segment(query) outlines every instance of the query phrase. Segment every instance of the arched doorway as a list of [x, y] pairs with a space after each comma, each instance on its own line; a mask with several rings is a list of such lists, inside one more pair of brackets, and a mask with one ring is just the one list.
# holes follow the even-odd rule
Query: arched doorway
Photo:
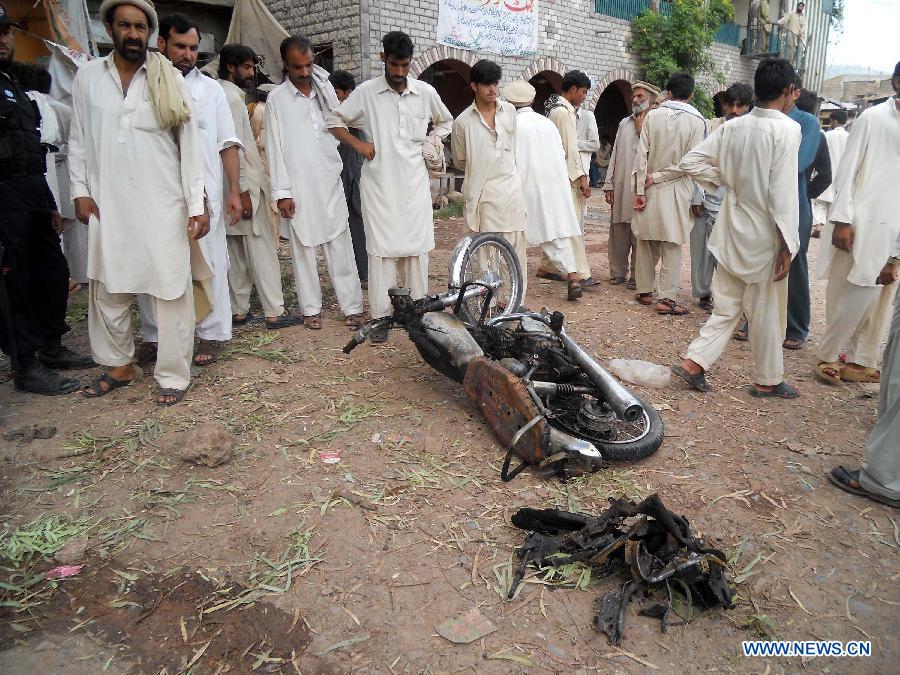
[[562, 76], [554, 71], [545, 70], [538, 73], [528, 81], [535, 87], [536, 93], [535, 99], [532, 107], [536, 111], [542, 114], [544, 113], [544, 105], [547, 99], [553, 94], [561, 94]]
[[621, 120], [629, 115], [631, 111], [631, 84], [625, 80], [615, 80], [606, 87], [598, 98], [594, 112], [597, 122], [599, 132], [601, 137], [607, 135], [614, 139]]
[[425, 69], [417, 78], [432, 85], [436, 90], [452, 115], [456, 117], [472, 103], [474, 95], [469, 85], [469, 74], [471, 69], [469, 65], [456, 59], [446, 59], [435, 62]]

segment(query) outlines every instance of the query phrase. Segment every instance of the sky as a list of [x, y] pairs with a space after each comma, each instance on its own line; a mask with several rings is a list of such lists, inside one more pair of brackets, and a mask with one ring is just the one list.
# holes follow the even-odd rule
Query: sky
[[898, 27], [900, 27], [900, 0], [846, 0], [842, 35], [835, 36], [832, 32], [832, 38], [827, 57], [827, 65], [858, 65], [886, 72], [892, 72], [894, 66], [900, 58], [900, 39], [898, 39]]

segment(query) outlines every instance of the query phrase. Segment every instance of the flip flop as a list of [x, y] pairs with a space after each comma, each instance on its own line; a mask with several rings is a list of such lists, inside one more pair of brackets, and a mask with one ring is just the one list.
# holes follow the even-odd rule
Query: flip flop
[[[190, 388], [190, 383], [186, 388], [182, 390], [171, 388], [159, 388], [157, 392], [157, 397], [156, 402], [158, 406], [166, 407], [174, 405], [180, 402]], [[170, 397], [168, 396], [174, 397], [175, 401], [164, 402], [159, 400], [159, 397]]]
[[[94, 380], [81, 388], [82, 397], [91, 398], [99, 398], [108, 394], [117, 389], [125, 387], [138, 380], [143, 374], [142, 370], [138, 365], [133, 366], [134, 373], [133, 378], [126, 380], [118, 380], [110, 376], [108, 371], [104, 373]], [[108, 388], [103, 389], [101, 384], [106, 384]]]
[[267, 329], [274, 330], [303, 324], [303, 319], [286, 312], [285, 313], [277, 317], [272, 321], [266, 319], [265, 323]]
[[826, 474], [826, 478], [834, 485], [844, 491], [856, 495], [865, 497], [886, 505], [896, 508], [900, 508], [900, 499], [892, 499], [866, 490], [861, 487], [856, 488], [851, 485], [849, 481], [853, 481], [859, 484], [860, 470], [848, 470], [841, 465], [839, 465]]
[[[201, 339], [194, 354], [193, 361], [195, 365], [202, 367], [207, 366], [218, 361], [223, 347], [221, 342]], [[198, 357], [205, 355], [209, 357], [208, 360], [198, 361]]]
[[304, 316], [303, 321], [304, 327], [311, 330], [321, 330], [322, 326], [322, 323], [320, 315], [313, 315], [311, 316]]
[[573, 301], [580, 299], [583, 295], [582, 285], [577, 281], [571, 281], [568, 283], [567, 298], [568, 300]]
[[[685, 307], [676, 303], [676, 302], [670, 299], [663, 299], [658, 302], [655, 309], [659, 315], [664, 315], [683, 316], [689, 314], [689, 310]], [[664, 309], [660, 309], [660, 307], [664, 307]]]
[[626, 283], [626, 279], [623, 277], [615, 277], [609, 279], [609, 284], [612, 285], [621, 285]]
[[749, 338], [747, 331], [744, 329], [738, 329], [734, 331], [732, 338], [736, 341], [743, 342], [748, 342]]
[[874, 368], [868, 367], [862, 367], [856, 368], [847, 363], [840, 371], [840, 379], [845, 382], [862, 383], [881, 383], [880, 371]]
[[568, 281], [560, 274], [552, 272], [549, 272], [539, 269], [536, 274], [536, 277], [540, 279], [544, 279], [556, 281]]
[[750, 395], [756, 398], [769, 398], [792, 399], [797, 398], [800, 394], [799, 390], [783, 381], [770, 391], [758, 390], [754, 384], [748, 388]]
[[250, 319], [250, 314], [248, 313], [241, 316], [236, 314], [232, 316], [232, 325], [243, 325], [247, 323]]
[[637, 301], [641, 304], [647, 306], [653, 304], [653, 293], [640, 293], [635, 296]]
[[805, 341], [790, 338], [783, 340], [783, 348], [790, 350], [801, 350]]
[[705, 378], [705, 371], [697, 374], [691, 374], [679, 365], [671, 366], [671, 371], [680, 377], [693, 388], [701, 392], [708, 392], [712, 389]]
[[[843, 373], [841, 364], [836, 362], [830, 362], [822, 361], [817, 364], [813, 372], [817, 379], [827, 384], [834, 385], [841, 385]], [[830, 374], [825, 371], [831, 371], [835, 374]]]
[[636, 281], [633, 279], [629, 279], [626, 284], [626, 288], [629, 290], [636, 290]]
[[365, 321], [363, 314], [355, 314], [347, 317], [345, 322], [345, 326], [351, 330], [357, 330], [364, 325]]

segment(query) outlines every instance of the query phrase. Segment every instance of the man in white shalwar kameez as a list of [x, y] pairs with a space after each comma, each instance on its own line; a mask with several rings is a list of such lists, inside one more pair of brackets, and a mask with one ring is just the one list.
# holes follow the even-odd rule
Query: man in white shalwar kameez
[[[578, 277], [581, 287], [586, 288], [594, 285], [586, 252], [584, 233], [584, 218], [586, 210], [586, 199], [590, 197], [591, 192], [588, 176], [589, 171], [582, 162], [578, 143], [577, 122], [577, 110], [582, 104], [587, 96], [591, 83], [586, 74], [578, 70], [565, 73], [561, 87], [563, 95], [551, 97], [545, 104], [548, 119], [556, 126], [561, 137], [566, 159], [567, 173], [570, 183], [573, 202], [581, 231], [581, 235], [573, 241]], [[544, 278], [565, 281], [559, 270], [553, 269], [545, 254], [542, 254], [541, 263], [537, 273], [538, 278]]]
[[246, 101], [245, 91], [255, 81], [257, 56], [250, 48], [238, 43], [224, 46], [219, 55], [218, 75], [229, 105], [237, 134], [243, 147], [240, 163], [240, 177], [241, 219], [227, 230], [227, 240], [229, 259], [228, 276], [233, 323], [239, 325], [248, 321], [251, 291], [255, 285], [268, 328], [275, 329], [301, 324], [303, 320], [285, 312], [280, 266], [277, 257], [269, 205], [270, 185], [251, 126]]
[[516, 160], [525, 206], [525, 234], [529, 243], [540, 245], [544, 256], [559, 270], [565, 274], [568, 285], [567, 298], [576, 301], [582, 294], [578, 278], [573, 243], [581, 234], [568, 180], [562, 140], [555, 125], [531, 108], [536, 94], [535, 88], [523, 79], [504, 86], [503, 93], [508, 102], [517, 108]]
[[[370, 311], [373, 318], [382, 318], [392, 313], [388, 291], [401, 278], [413, 298], [424, 297], [428, 289], [428, 254], [434, 247], [434, 225], [429, 180], [422, 152], [430, 123], [433, 135], [443, 139], [451, 133], [453, 119], [434, 88], [425, 82], [408, 76], [414, 46], [410, 37], [398, 30], [384, 35], [380, 57], [384, 65], [384, 74], [362, 83], [328, 118], [327, 124], [336, 138], [367, 158], [361, 172], [360, 189], [369, 264], [369, 293]], [[372, 342], [384, 342], [387, 338], [387, 329], [371, 333]], [[363, 130], [370, 143], [354, 137], [349, 131], [351, 127]]]
[[[204, 366], [217, 361], [223, 343], [232, 338], [232, 316], [228, 282], [228, 256], [225, 227], [235, 224], [240, 216], [239, 180], [240, 144], [224, 92], [218, 82], [202, 73], [196, 66], [199, 53], [200, 31], [196, 24], [183, 15], [176, 14], [161, 18], [157, 43], [158, 49], [182, 74], [191, 96], [189, 104], [197, 118], [205, 170], [204, 180], [210, 215], [210, 233], [200, 241], [200, 249], [213, 274], [210, 285], [211, 311], [197, 321], [196, 334], [200, 339], [194, 357], [194, 364]], [[157, 325], [152, 306], [145, 297], [138, 297], [141, 316], [141, 334], [145, 344], [155, 344], [157, 340]], [[228, 194], [224, 194], [225, 175], [230, 187]], [[141, 357], [151, 361], [153, 357], [145, 352]]]
[[[896, 281], [900, 255], [895, 246], [900, 230], [900, 215], [891, 196], [897, 189], [897, 169], [900, 163], [900, 98], [893, 97], [864, 111], [854, 123], [834, 185], [835, 196], [830, 215], [834, 228], [831, 238], [834, 248], [828, 268], [828, 286], [826, 296], [826, 329], [819, 346], [815, 373], [819, 379], [834, 384], [842, 382], [879, 382], [881, 377], [877, 367], [881, 341], [889, 319], [890, 310], [898, 285]], [[900, 95], [900, 62], [893, 76], [893, 88]], [[837, 362], [841, 350], [846, 350], [846, 366]]]
[[325, 72], [313, 64], [312, 45], [306, 37], [286, 37], [280, 47], [287, 79], [268, 95], [265, 116], [266, 147], [271, 179], [272, 200], [276, 203], [290, 241], [296, 286], [305, 326], [310, 329], [321, 329], [322, 298], [315, 251], [321, 247], [341, 311], [347, 319], [347, 326], [355, 329], [362, 325], [363, 298], [352, 246], [346, 201], [341, 180], [342, 163], [335, 140], [326, 128], [326, 115], [339, 103]]
[[470, 73], [470, 86], [474, 93], [474, 101], [454, 120], [451, 138], [451, 154], [454, 165], [464, 172], [463, 194], [465, 199], [465, 222], [472, 232], [495, 232], [501, 234], [513, 247], [521, 266], [523, 281], [523, 300], [527, 290], [527, 260], [525, 228], [525, 210], [516, 158], [516, 111], [510, 103], [498, 100], [499, 84], [502, 74], [501, 66], [484, 58], [472, 66]]
[[785, 36], [785, 58], [791, 62], [795, 67], [798, 66], [803, 56], [806, 22], [803, 12], [806, 4], [802, 1], [797, 4], [795, 11], [786, 14], [775, 24], [784, 30]]
[[[829, 213], [834, 197], [834, 187], [832, 183], [812, 202], [814, 236], [822, 238], [817, 263], [816, 279], [821, 279], [825, 278], [832, 248], [831, 241], [832, 228], [830, 224]], [[849, 133], [845, 127], [848, 116], [845, 110], [836, 110], [831, 112], [829, 117], [830, 129], [825, 134], [831, 166], [831, 175], [836, 177], [849, 137]]]
[[590, 170], [592, 155], [600, 152], [601, 145], [596, 117], [592, 111], [583, 107], [578, 107], [576, 111], [576, 130], [579, 154], [583, 168], [590, 176]]
[[89, 224], [89, 257], [90, 297], [88, 327], [94, 360], [111, 369], [82, 391], [86, 397], [98, 397], [129, 383], [141, 373], [134, 363], [134, 344], [131, 326], [131, 305], [136, 293], [148, 294], [158, 323], [159, 343], [155, 375], [160, 388], [157, 404], [170, 405], [180, 401], [189, 385], [195, 319], [192, 279], [205, 280], [212, 275], [199, 253], [193, 257], [189, 240], [201, 238], [208, 230], [203, 191], [203, 163], [198, 126], [187, 104], [191, 96], [180, 74], [160, 55], [147, 52], [147, 40], [158, 24], [154, 8], [147, 0], [105, 0], [99, 9], [115, 47], [112, 54], [80, 67], [72, 85], [73, 113], [69, 144], [69, 163], [77, 218]]
[[755, 73], [755, 92], [759, 105], [752, 112], [723, 125], [682, 159], [678, 168], [697, 181], [702, 189], [713, 191], [722, 186], [726, 192], [708, 245], [718, 263], [713, 275], [712, 290], [715, 300], [712, 315], [689, 347], [683, 361], [671, 369], [698, 391], [710, 390], [704, 375], [723, 353], [742, 314], [746, 314], [751, 325], [749, 337], [754, 363], [754, 382], [749, 391], [755, 397], [796, 398], [798, 391], [784, 381], [782, 344], [786, 321], [787, 277], [793, 255], [799, 250], [799, 219], [797, 183], [798, 155], [801, 134], [799, 125], [784, 114], [791, 101], [794, 70], [785, 59], [765, 59]]
[[674, 73], [665, 88], [671, 97], [657, 109], [648, 112], [644, 121], [636, 154], [632, 186], [634, 190], [632, 228], [637, 241], [635, 271], [637, 298], [641, 304], [650, 305], [657, 276], [656, 267], [660, 264], [656, 309], [659, 314], [682, 315], [688, 312], [687, 307], [677, 304], [683, 244], [688, 241], [693, 222], [690, 209], [694, 183], [678, 166], [680, 159], [704, 138], [706, 129], [705, 118], [688, 102], [694, 93], [694, 78], [685, 73]]
[[634, 272], [636, 249], [636, 240], [632, 231], [633, 205], [632, 173], [642, 125], [646, 114], [651, 108], [653, 99], [659, 94], [659, 90], [648, 83], [639, 81], [632, 85], [632, 113], [619, 123], [603, 188], [605, 199], [611, 210], [608, 244], [608, 253], [610, 284], [617, 285], [628, 283], [628, 288], [635, 290]]

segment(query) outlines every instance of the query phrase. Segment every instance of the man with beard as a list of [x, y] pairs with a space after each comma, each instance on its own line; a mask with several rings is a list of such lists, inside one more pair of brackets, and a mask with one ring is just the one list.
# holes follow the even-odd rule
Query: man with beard
[[[200, 249], [213, 274], [211, 282], [211, 310], [197, 322], [196, 333], [200, 340], [194, 355], [194, 363], [199, 366], [209, 365], [218, 359], [223, 343], [232, 338], [232, 315], [228, 279], [228, 254], [226, 238], [226, 219], [230, 227], [240, 219], [241, 205], [239, 186], [241, 144], [236, 135], [234, 124], [223, 89], [216, 81], [206, 76], [196, 67], [200, 36], [198, 27], [183, 15], [174, 14], [160, 19], [157, 46], [160, 53], [168, 59], [182, 75], [191, 95], [188, 103], [197, 119], [205, 169], [204, 183], [210, 211], [210, 232], [200, 243]], [[142, 319], [141, 332], [145, 345], [139, 356], [139, 363], [153, 360], [157, 338], [157, 322], [148, 298], [140, 297], [139, 304]], [[226, 197], [223, 190], [225, 176], [230, 189]]]
[[339, 105], [326, 71], [313, 63], [312, 43], [305, 36], [292, 36], [284, 39], [279, 49], [287, 79], [268, 96], [265, 113], [266, 150], [270, 169], [272, 194], [290, 241], [296, 288], [306, 327], [313, 330], [321, 329], [322, 296], [317, 265], [317, 248], [321, 247], [339, 305], [349, 328], [358, 329], [363, 323], [363, 296], [354, 257], [348, 221], [348, 210], [341, 180], [342, 164], [336, 141], [326, 126], [326, 115]]
[[[454, 165], [465, 173], [463, 188], [466, 225], [474, 232], [498, 232], [512, 245], [520, 262], [524, 284], [523, 299], [527, 289], [525, 213], [520, 177], [516, 167], [516, 112], [511, 104], [498, 100], [501, 67], [493, 61], [483, 59], [474, 64], [470, 72], [470, 86], [474, 94], [474, 102], [457, 117], [453, 124], [451, 148]], [[570, 294], [582, 295], [577, 281], [570, 285]]]
[[785, 45], [785, 52], [784, 57], [796, 67], [799, 65], [803, 55], [806, 21], [803, 15], [805, 5], [802, 1], [797, 4], [795, 12], [786, 13], [775, 25], [784, 28], [786, 34]]
[[632, 114], [620, 121], [613, 147], [603, 188], [606, 202], [611, 207], [608, 249], [610, 284], [620, 285], [627, 282], [629, 289], [634, 290], [635, 238], [631, 229], [633, 210], [632, 172], [642, 124], [647, 111], [651, 108], [653, 99], [660, 93], [657, 88], [640, 80], [632, 86]]
[[0, 97], [0, 143], [5, 150], [0, 158], [0, 317], [0, 346], [12, 361], [14, 385], [18, 390], [47, 395], [67, 394], [79, 389], [79, 382], [49, 370], [91, 367], [94, 361], [62, 346], [59, 339], [69, 329], [65, 322], [69, 272], [57, 237], [63, 222], [45, 177], [46, 165], [39, 130], [40, 118], [36, 107], [10, 73], [14, 56], [12, 27], [19, 27], [7, 16], [5, 4], [0, 3], [0, 86], [6, 95]]
[[[682, 246], [688, 239], [691, 226], [690, 205], [694, 183], [678, 165], [681, 158], [704, 138], [706, 131], [706, 120], [689, 102], [694, 92], [694, 78], [686, 73], [674, 73], [665, 86], [670, 98], [648, 113], [642, 127], [633, 173], [634, 211], [632, 225], [636, 239], [636, 264], [637, 300], [644, 305], [652, 305], [654, 285], [657, 289], [656, 312], [662, 315], [685, 315], [689, 309], [677, 303], [682, 255]], [[656, 269], [658, 264], [659, 268], [658, 283]]]
[[[411, 38], [399, 30], [384, 35], [380, 57], [384, 65], [384, 74], [365, 82], [328, 117], [327, 125], [338, 140], [350, 146], [368, 160], [363, 166], [360, 184], [369, 264], [369, 299], [372, 318], [383, 318], [392, 312], [387, 290], [396, 285], [399, 275], [415, 300], [424, 297], [428, 289], [428, 254], [434, 247], [434, 223], [428, 175], [422, 153], [430, 125], [434, 125], [431, 134], [443, 139], [451, 133], [453, 119], [434, 88], [425, 82], [408, 76], [414, 48]], [[349, 131], [350, 127], [363, 129], [370, 143], [354, 137]], [[371, 334], [372, 342], [387, 341], [387, 328]]]
[[243, 44], [224, 45], [219, 55], [218, 74], [230, 108], [236, 132], [244, 149], [240, 159], [240, 181], [241, 219], [226, 231], [229, 260], [228, 275], [233, 324], [245, 324], [249, 317], [249, 301], [254, 284], [266, 318], [266, 328], [275, 329], [300, 324], [301, 319], [285, 313], [281, 276], [269, 213], [269, 181], [251, 127], [244, 92], [255, 84], [257, 58], [253, 50]]
[[204, 236], [210, 227], [205, 206], [203, 164], [197, 123], [187, 103], [191, 97], [180, 74], [161, 55], [147, 52], [148, 39], [159, 23], [153, 5], [147, 0], [104, 0], [99, 10], [114, 44], [114, 52], [80, 67], [72, 85], [73, 111], [69, 143], [69, 165], [77, 218], [89, 225], [89, 335], [95, 360], [111, 369], [81, 391], [87, 397], [98, 397], [131, 383], [141, 374], [134, 362], [134, 344], [131, 326], [131, 305], [135, 294], [146, 294], [145, 304], [151, 306], [158, 325], [158, 351], [154, 375], [160, 387], [156, 400], [159, 405], [172, 405], [180, 401], [189, 387], [195, 316], [192, 280], [203, 281], [212, 275], [199, 253], [192, 257], [191, 242]]

